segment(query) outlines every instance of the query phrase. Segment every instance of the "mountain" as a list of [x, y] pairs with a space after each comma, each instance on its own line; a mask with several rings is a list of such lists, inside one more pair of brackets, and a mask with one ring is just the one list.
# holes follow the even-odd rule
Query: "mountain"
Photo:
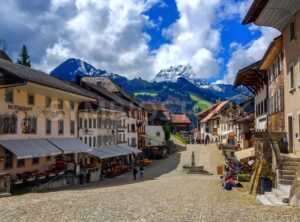
[[111, 73], [107, 73], [105, 70], [97, 69], [93, 66], [86, 62], [79, 59], [71, 58], [70, 58], [51, 71], [50, 75], [65, 80], [75, 82], [78, 75], [79, 76], [107, 76], [111, 78], [112, 79], [120, 79], [119, 81], [123, 80], [127, 80], [126, 78], [116, 74]]
[[195, 74], [191, 66], [190, 65], [182, 66], [184, 65], [180, 65], [173, 67], [172, 65], [171, 67], [167, 69], [163, 69], [158, 73], [154, 79], [155, 82], [175, 82], [180, 78], [184, 78], [194, 84], [200, 87], [208, 87], [210, 84], [207, 82], [203, 80], [199, 79], [197, 79]]
[[165, 103], [167, 106], [170, 113], [187, 113], [195, 126], [196, 122], [195, 116], [194, 114], [208, 107], [212, 103], [219, 99], [230, 99], [236, 102], [242, 101], [245, 97], [240, 95], [241, 90], [234, 91], [231, 84], [211, 84], [203, 80], [196, 78], [191, 66], [177, 66], [162, 70], [158, 73], [153, 81], [146, 81], [141, 78], [129, 79], [118, 74], [109, 73], [104, 70], [98, 69], [87, 63], [78, 59], [71, 58], [61, 64], [51, 72], [52, 76], [69, 81], [76, 81], [77, 76], [107, 76], [113, 80], [117, 84], [130, 94], [135, 94], [137, 101], [143, 101]]

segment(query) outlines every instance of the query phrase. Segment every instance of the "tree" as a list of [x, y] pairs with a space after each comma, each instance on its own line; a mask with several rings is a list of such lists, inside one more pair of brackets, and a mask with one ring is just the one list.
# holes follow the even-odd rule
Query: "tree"
[[171, 129], [169, 124], [164, 124], [163, 127], [163, 129], [165, 133], [165, 140], [168, 141], [170, 140], [171, 134]]
[[28, 53], [27, 48], [25, 45], [23, 45], [19, 54], [19, 59], [18, 57], [17, 63], [25, 66], [31, 67], [31, 62], [30, 57]]

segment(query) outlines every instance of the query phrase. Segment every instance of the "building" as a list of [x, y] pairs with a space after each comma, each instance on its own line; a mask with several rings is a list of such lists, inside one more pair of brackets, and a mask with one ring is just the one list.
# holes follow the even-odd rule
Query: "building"
[[114, 83], [107, 77], [83, 77], [80, 81], [80, 85], [86, 89], [96, 94], [101, 103], [103, 103], [103, 100], [109, 103], [108, 105], [110, 110], [118, 110], [119, 112], [118, 117], [114, 117], [117, 123], [117, 144], [124, 144], [141, 149], [145, 146], [146, 143], [144, 138], [147, 121], [147, 114], [139, 104], [133, 99], [120, 87]]
[[223, 140], [228, 134], [231, 129], [232, 131], [232, 125], [229, 121], [232, 117], [230, 113], [222, 112], [224, 111], [228, 108], [229, 108], [232, 103], [231, 102], [227, 100], [228, 101], [220, 101], [198, 114], [198, 118], [203, 118], [201, 119], [200, 120], [200, 129], [201, 139], [206, 141], [207, 142], [219, 142]]
[[165, 137], [165, 132], [163, 128], [164, 125], [169, 123], [170, 121], [170, 116], [165, 105], [164, 104], [148, 103], [142, 103], [141, 105], [144, 107], [148, 114], [148, 123], [146, 126], [146, 132], [145, 136], [146, 140], [146, 147], [157, 146], [163, 146], [166, 144]]
[[265, 70], [259, 70], [259, 66], [262, 61], [258, 61], [242, 69], [237, 73], [234, 84], [234, 88], [241, 86], [246, 87], [249, 91], [255, 95], [255, 130], [259, 132], [266, 132], [267, 130], [268, 103], [268, 93], [267, 76]]
[[255, 102], [253, 97], [252, 97], [248, 99], [239, 104], [238, 109], [238, 114], [232, 121], [234, 128], [236, 136], [236, 142], [238, 147], [243, 150], [254, 146], [253, 141], [254, 132], [255, 128], [255, 115], [254, 110], [255, 110], [254, 106]]
[[184, 134], [188, 134], [190, 128], [191, 122], [187, 116], [186, 114], [171, 114], [171, 120], [170, 122], [171, 130], [173, 134], [177, 133]]
[[[270, 81], [274, 79], [283, 79], [284, 96], [278, 99], [278, 92], [277, 99], [271, 99], [270, 104], [272, 109], [282, 109], [282, 105], [278, 106], [278, 101], [284, 101], [284, 121], [280, 120], [282, 114], [280, 110], [270, 122], [270, 130], [275, 130], [276, 125], [280, 125], [278, 130], [287, 132], [288, 150], [289, 155], [282, 155], [282, 149], [272, 142], [263, 148], [268, 149], [272, 156], [271, 160], [272, 168], [276, 173], [275, 188], [284, 194], [284, 201], [289, 202], [293, 205], [299, 205], [300, 194], [299, 189], [299, 184], [296, 179], [300, 172], [297, 166], [298, 161], [295, 157], [300, 157], [300, 142], [299, 138], [300, 124], [300, 103], [298, 102], [300, 94], [299, 86], [300, 80], [299, 68], [300, 46], [300, 34], [298, 28], [300, 25], [300, 2], [296, 0], [278, 1], [280, 0], [269, 0], [265, 1], [259, 0], [255, 0], [252, 4], [243, 21], [243, 25], [254, 23], [255, 25], [272, 27], [280, 31], [283, 36], [274, 40], [273, 46], [269, 49], [272, 51], [266, 53], [271, 59], [269, 61], [276, 65], [272, 70], [269, 63], [265, 62], [265, 68], [269, 68], [269, 73]], [[276, 89], [283, 89], [279, 83], [270, 84], [271, 88], [268, 90], [274, 93]], [[295, 167], [289, 167], [290, 173], [286, 174], [285, 168], [290, 165], [291, 161]], [[258, 198], [267, 198], [265, 195]], [[279, 59], [274, 58], [275, 54]], [[275, 45], [279, 46], [277, 50]], [[285, 186], [285, 190], [281, 189]], [[284, 136], [282, 141], [285, 141]]]
[[[43, 179], [50, 176], [67, 167], [74, 169], [74, 164], [79, 163], [81, 159], [81, 154], [91, 151], [91, 147], [87, 146], [78, 139], [78, 107], [81, 102], [94, 101], [94, 95], [73, 85], [52, 77], [47, 74], [0, 58], [0, 172], [9, 175], [14, 183], [16, 182], [20, 183], [37, 179]], [[60, 167], [56, 164], [58, 160], [62, 160]]]

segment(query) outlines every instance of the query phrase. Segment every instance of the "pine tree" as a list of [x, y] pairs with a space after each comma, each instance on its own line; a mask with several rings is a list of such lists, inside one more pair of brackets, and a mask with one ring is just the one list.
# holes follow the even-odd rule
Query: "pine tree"
[[30, 57], [28, 53], [27, 48], [24, 44], [21, 49], [21, 51], [19, 55], [19, 57], [17, 61], [17, 63], [25, 66], [31, 67], [31, 62]]

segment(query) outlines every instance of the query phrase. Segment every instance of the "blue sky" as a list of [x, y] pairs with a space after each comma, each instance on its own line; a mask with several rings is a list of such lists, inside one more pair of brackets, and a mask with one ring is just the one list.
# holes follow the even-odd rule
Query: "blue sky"
[[122, 74], [130, 78], [139, 77], [150, 80], [162, 69], [178, 65], [192, 65], [195, 78], [205, 79], [211, 82], [220, 82], [231, 83], [237, 71], [241, 68], [261, 58], [269, 44], [279, 33], [273, 29], [241, 25], [241, 21], [251, 4], [253, 0], [160, 0], [97, 0], [36, 0], [28, 4], [23, 0], [0, 1], [1, 6], [0, 11], [0, 39], [5, 40], [8, 53], [15, 60], [23, 43], [28, 47], [34, 67], [49, 72], [65, 60], [71, 57], [82, 59], [96, 67], [112, 72]]

